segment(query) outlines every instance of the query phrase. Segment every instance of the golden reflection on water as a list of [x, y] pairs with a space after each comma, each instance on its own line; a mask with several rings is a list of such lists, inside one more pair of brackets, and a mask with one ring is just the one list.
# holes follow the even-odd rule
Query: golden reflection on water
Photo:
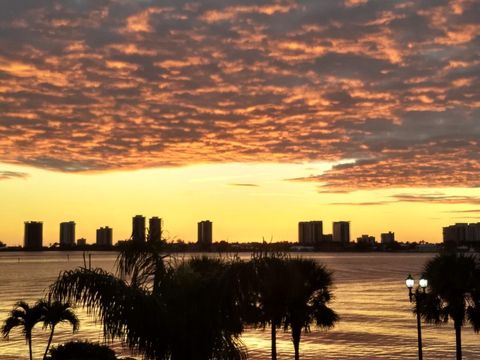
[[[418, 274], [425, 263], [433, 254], [342, 254], [304, 254], [326, 264], [329, 269], [334, 271], [335, 286], [333, 307], [339, 314], [341, 318], [336, 328], [326, 331], [313, 328], [311, 332], [302, 335], [300, 350], [302, 359], [417, 359], [416, 325], [404, 284], [406, 273]], [[36, 301], [61, 271], [83, 265], [82, 253], [49, 253], [0, 253], [0, 321], [4, 320], [15, 302], [21, 299]], [[451, 323], [441, 327], [423, 324], [424, 358], [453, 358], [455, 340]], [[60, 343], [73, 339], [85, 339], [102, 342], [101, 325], [95, 322], [94, 317], [79, 310], [81, 324], [79, 333], [72, 335], [70, 327], [63, 325], [58, 328], [54, 343]], [[248, 329], [241, 338], [249, 350], [249, 359], [270, 359], [270, 329], [258, 329]], [[28, 352], [25, 342], [18, 332], [12, 331], [9, 341], [0, 341], [0, 360], [26, 359]], [[479, 335], [475, 335], [467, 326], [462, 333], [464, 359], [480, 359]], [[289, 333], [279, 329], [277, 343], [278, 359], [292, 359], [293, 347]], [[116, 253], [93, 253], [93, 265], [113, 272]], [[48, 336], [39, 326], [34, 332], [34, 358], [41, 359]], [[118, 342], [111, 346], [125, 355], [130, 355]]]

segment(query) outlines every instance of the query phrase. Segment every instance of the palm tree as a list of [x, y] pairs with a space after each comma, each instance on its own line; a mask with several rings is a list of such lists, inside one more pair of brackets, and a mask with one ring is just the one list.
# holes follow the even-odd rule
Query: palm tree
[[71, 324], [74, 332], [78, 331], [79, 325], [79, 320], [71, 307], [69, 303], [65, 303], [58, 301], [51, 301], [41, 300], [37, 305], [41, 308], [43, 325], [45, 330], [48, 326], [51, 330], [45, 352], [43, 358], [45, 360], [53, 338], [55, 328], [59, 323], [67, 322]]
[[456, 338], [456, 356], [457, 360], [462, 359], [461, 332], [461, 328], [467, 321], [472, 324], [474, 331], [478, 332], [480, 329], [480, 306], [479, 281], [478, 276], [480, 271], [477, 264], [477, 260], [474, 256], [452, 253], [444, 253], [437, 256], [426, 263], [424, 270], [425, 279], [428, 279], [428, 291], [425, 295], [421, 297], [419, 309], [421, 315], [425, 321], [439, 324], [448, 322], [449, 318], [453, 320]]
[[295, 359], [299, 360], [299, 347], [302, 329], [309, 331], [311, 323], [322, 328], [331, 328], [338, 320], [338, 315], [330, 308], [327, 305], [332, 298], [331, 290], [332, 282], [331, 273], [327, 271], [325, 267], [315, 262], [314, 260], [297, 258], [287, 260], [289, 271], [288, 283], [290, 290], [290, 297], [287, 309], [287, 315], [284, 322], [284, 326], [285, 330], [291, 328], [295, 354]]
[[172, 324], [170, 328], [170, 341], [172, 348], [172, 358], [181, 359], [246, 359], [246, 353], [243, 345], [239, 338], [243, 330], [242, 312], [241, 310], [242, 302], [238, 288], [240, 264], [238, 260], [227, 261], [219, 258], [195, 257], [187, 261], [183, 261], [174, 268], [166, 278], [161, 287], [161, 293], [166, 305], [166, 310], [169, 315], [168, 323]]
[[122, 248], [117, 263], [118, 277], [99, 269], [82, 268], [62, 273], [51, 288], [51, 295], [54, 299], [81, 304], [88, 309], [95, 311], [103, 323], [104, 335], [106, 339], [120, 338], [131, 348], [140, 352], [148, 359], [239, 359], [244, 357], [239, 335], [243, 329], [242, 322], [239, 318], [239, 291], [231, 291], [231, 287], [238, 283], [230, 264], [220, 260], [196, 259], [178, 264], [166, 261], [167, 257], [162, 251], [161, 244], [150, 243], [136, 244], [130, 242]]
[[2, 329], [2, 333], [4, 338], [8, 338], [10, 332], [13, 328], [20, 327], [29, 347], [29, 356], [30, 360], [32, 360], [32, 330], [36, 324], [42, 320], [42, 313], [41, 308], [38, 303], [33, 306], [31, 306], [24, 301], [18, 301], [14, 306], [14, 308], [10, 311], [9, 316], [5, 321]]
[[272, 360], [277, 360], [276, 339], [276, 331], [283, 323], [286, 315], [290, 294], [290, 290], [286, 281], [288, 277], [288, 268], [285, 256], [281, 254], [265, 253], [253, 256], [251, 263], [255, 273], [254, 276], [254, 290], [257, 295], [256, 304], [256, 312], [250, 320], [255, 326], [262, 326], [264, 329], [266, 325], [270, 325], [271, 329], [271, 356]]

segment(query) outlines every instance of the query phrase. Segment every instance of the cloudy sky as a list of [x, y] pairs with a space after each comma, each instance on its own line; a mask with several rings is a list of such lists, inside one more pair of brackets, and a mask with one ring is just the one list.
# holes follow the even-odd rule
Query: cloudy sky
[[58, 221], [77, 220], [78, 234], [93, 242], [94, 229], [101, 225], [114, 226], [114, 239], [129, 237], [131, 216], [139, 213], [162, 216], [172, 239], [195, 240], [195, 222], [207, 218], [213, 219], [215, 240], [295, 240], [298, 220], [323, 219], [328, 233], [333, 220], [351, 220], [353, 237], [393, 230], [400, 240], [441, 241], [441, 227], [456, 222], [480, 222], [480, 2], [472, 0], [391, 1], [387, 0], [297, 1], [229, 0], [220, 1], [78, 0], [0, 0], [0, 190], [2, 194], [0, 240], [12, 244], [21, 243], [23, 220], [44, 220], [46, 244], [58, 240]]

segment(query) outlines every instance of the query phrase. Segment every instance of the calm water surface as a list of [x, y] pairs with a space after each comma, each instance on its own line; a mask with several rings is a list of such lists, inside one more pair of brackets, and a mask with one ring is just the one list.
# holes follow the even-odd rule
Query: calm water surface
[[[332, 305], [341, 317], [341, 321], [334, 329], [327, 331], [313, 329], [310, 333], [303, 335], [300, 350], [302, 359], [417, 359], [416, 321], [412, 313], [404, 281], [407, 274], [411, 273], [417, 278], [424, 264], [433, 254], [369, 254], [349, 253], [331, 254], [302, 254], [325, 264], [334, 274], [335, 287], [334, 291], [335, 299]], [[35, 301], [44, 294], [45, 290], [56, 278], [61, 271], [84, 265], [81, 252], [58, 252], [30, 253], [16, 252], [12, 253], [0, 253], [0, 320], [4, 321], [16, 300]], [[440, 327], [423, 324], [424, 359], [453, 359], [455, 354], [455, 341], [453, 325], [449, 324]], [[81, 327], [77, 334], [73, 334], [68, 326], [59, 326], [54, 342], [60, 343], [73, 339], [87, 339], [91, 341], [102, 341], [101, 327], [93, 317], [80, 311]], [[245, 332], [242, 338], [248, 348], [251, 359], [268, 359], [270, 352], [269, 330], [251, 330]], [[28, 350], [20, 333], [13, 330], [9, 341], [0, 340], [0, 360], [26, 359]], [[462, 334], [464, 359], [480, 359], [480, 335], [474, 334], [471, 328], [465, 327]], [[115, 253], [92, 253], [92, 267], [101, 267], [109, 271], [114, 271]], [[279, 332], [277, 345], [280, 359], [292, 359], [293, 351], [289, 333]], [[34, 359], [41, 359], [48, 335], [39, 326], [34, 332]], [[130, 353], [118, 344], [113, 344], [115, 349], [125, 355]]]

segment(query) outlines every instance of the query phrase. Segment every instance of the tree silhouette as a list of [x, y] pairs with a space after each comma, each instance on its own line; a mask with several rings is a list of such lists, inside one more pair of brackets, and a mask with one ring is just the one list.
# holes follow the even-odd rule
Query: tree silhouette
[[63, 344], [56, 347], [52, 347], [48, 360], [116, 360], [118, 359], [114, 351], [107, 346], [95, 343], [74, 341]]
[[148, 359], [241, 359], [246, 357], [239, 336], [243, 329], [240, 308], [239, 290], [231, 290], [238, 284], [233, 265], [222, 260], [204, 259], [194, 259], [178, 263], [168, 262], [165, 254], [161, 252], [161, 245], [149, 243], [135, 244], [129, 243], [122, 249], [117, 261], [118, 277], [99, 269], [80, 268], [75, 270], [63, 272], [51, 288], [51, 295], [56, 299], [81, 304], [88, 309], [95, 311], [103, 323], [104, 335], [106, 339], [119, 338], [131, 348], [140, 352]]
[[289, 270], [288, 283], [290, 291], [290, 296], [287, 308], [287, 315], [284, 321], [284, 326], [285, 330], [291, 328], [295, 354], [295, 359], [299, 360], [299, 348], [302, 328], [309, 332], [311, 323], [322, 328], [331, 328], [338, 320], [338, 315], [330, 308], [327, 305], [332, 299], [331, 289], [332, 283], [331, 273], [327, 271], [325, 267], [312, 260], [299, 258], [297, 259], [287, 259], [287, 265]]
[[276, 334], [277, 328], [281, 327], [284, 322], [286, 316], [288, 303], [289, 303], [290, 291], [287, 281], [289, 274], [286, 258], [283, 254], [267, 253], [255, 254], [251, 261], [251, 265], [255, 273], [253, 279], [254, 283], [253, 287], [256, 294], [256, 311], [250, 320], [255, 326], [260, 326], [264, 328], [269, 324], [271, 329], [271, 354], [272, 360], [277, 360], [276, 339]]
[[28, 344], [29, 350], [29, 358], [32, 360], [32, 331], [35, 325], [42, 320], [42, 310], [38, 303], [33, 306], [31, 306], [24, 301], [18, 301], [10, 312], [8, 318], [6, 319], [2, 328], [3, 337], [7, 339], [12, 329], [16, 328], [20, 328]]
[[227, 261], [216, 258], [200, 257], [184, 261], [173, 268], [166, 277], [161, 287], [161, 293], [166, 305], [166, 311], [169, 316], [168, 321], [170, 325], [170, 343], [172, 347], [172, 358], [179, 359], [246, 359], [245, 349], [239, 338], [243, 328], [240, 293], [238, 289], [239, 280], [237, 271], [241, 266], [233, 266], [238, 260]]
[[69, 303], [65, 303], [58, 301], [52, 301], [42, 300], [36, 305], [39, 306], [42, 315], [41, 320], [43, 321], [43, 325], [44, 329], [50, 328], [50, 333], [48, 341], [45, 352], [43, 358], [45, 360], [47, 357], [48, 351], [52, 342], [56, 326], [61, 323], [67, 322], [72, 325], [73, 332], [77, 331], [79, 327], [79, 320], [71, 307]]
[[248, 308], [246, 320], [256, 326], [262, 326], [271, 325], [271, 359], [277, 359], [276, 340], [276, 333], [278, 328], [283, 327], [285, 331], [291, 328], [296, 360], [299, 358], [299, 347], [302, 329], [309, 330], [311, 324], [326, 328], [331, 328], [338, 319], [337, 314], [327, 306], [332, 297], [331, 290], [332, 281], [330, 273], [321, 265], [312, 260], [293, 258], [281, 253], [262, 252], [254, 255], [250, 264], [253, 270], [254, 274], [251, 278], [250, 292], [254, 293], [254, 311]]
[[477, 259], [473, 256], [454, 253], [444, 253], [437, 256], [426, 263], [424, 270], [424, 275], [428, 282], [428, 292], [418, 299], [420, 312], [422, 317], [425, 321], [437, 324], [446, 323], [449, 319], [453, 320], [456, 338], [456, 358], [460, 360], [462, 356], [461, 331], [462, 326], [468, 321], [472, 324], [474, 331], [478, 332], [480, 329], [479, 274], [479, 268], [477, 264]]

